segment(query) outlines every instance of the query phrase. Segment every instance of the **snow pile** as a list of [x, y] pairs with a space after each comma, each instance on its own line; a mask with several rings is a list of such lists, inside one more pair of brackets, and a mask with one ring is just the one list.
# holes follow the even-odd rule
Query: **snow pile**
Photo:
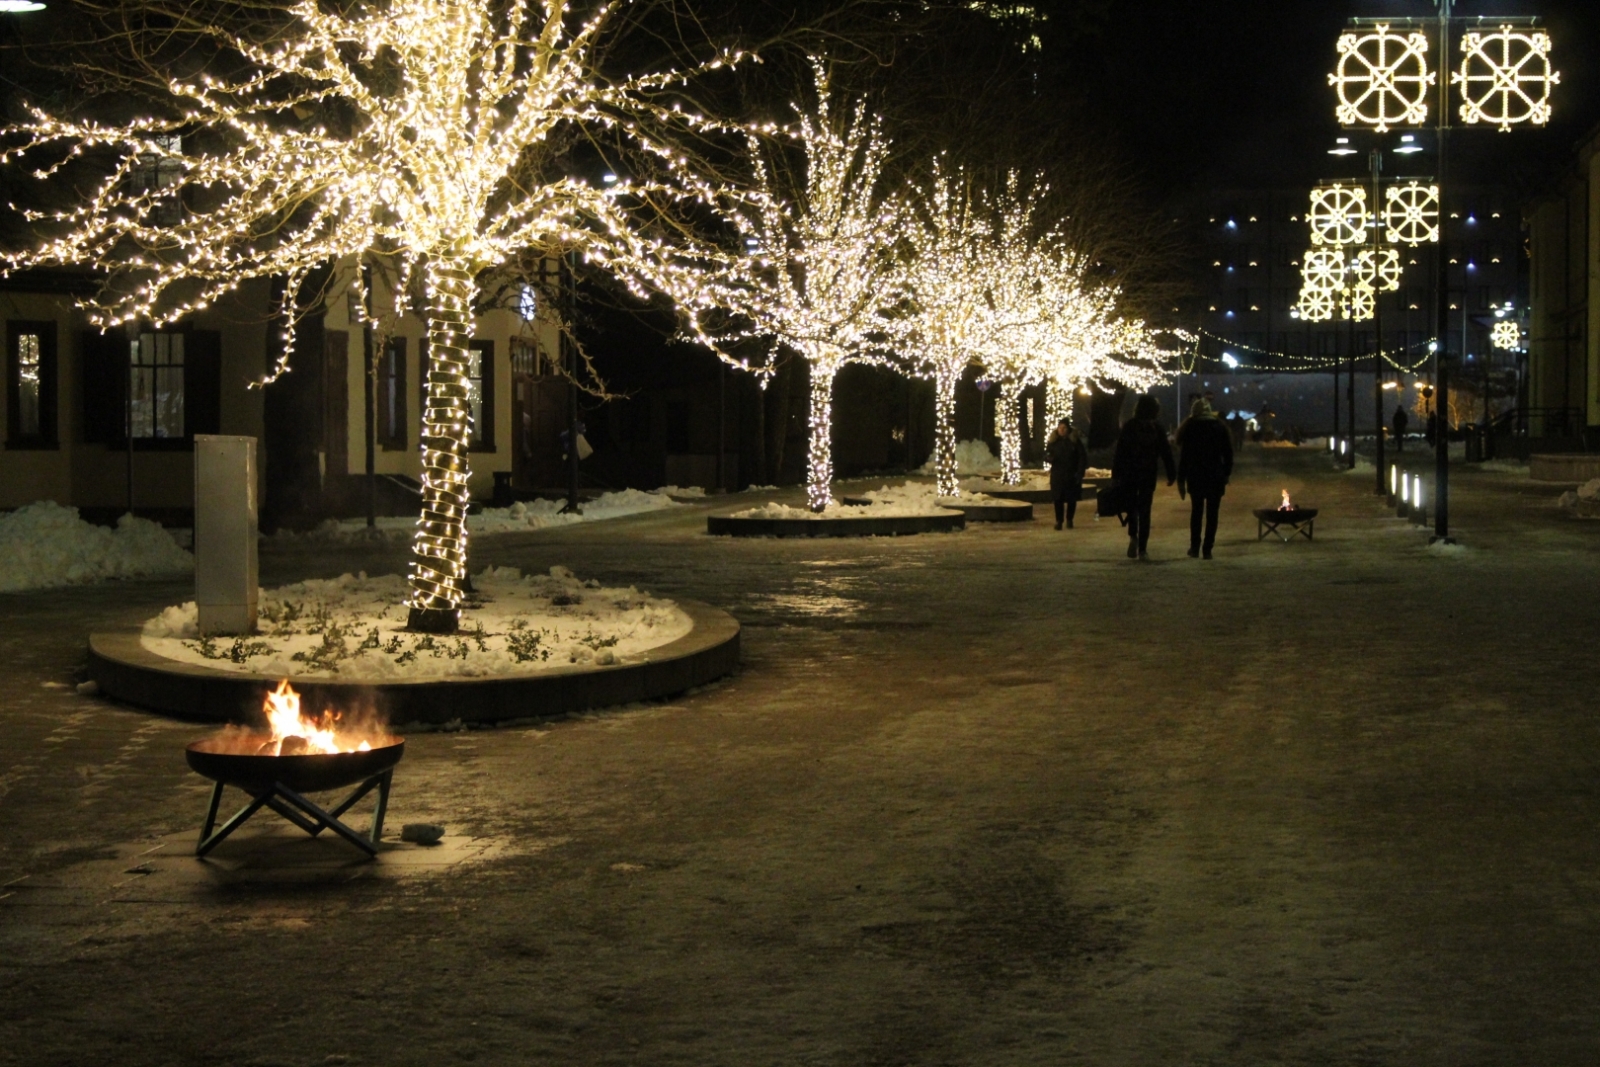
[[1567, 491], [1558, 498], [1557, 506], [1571, 511], [1578, 516], [1587, 518], [1600, 516], [1600, 477], [1589, 481], [1575, 491]]
[[200, 637], [194, 602], [168, 608], [145, 623], [141, 642], [148, 651], [173, 660], [233, 672], [289, 678], [325, 678], [372, 682], [530, 674], [575, 664], [600, 666], [639, 661], [644, 653], [689, 634], [693, 621], [670, 600], [658, 599], [632, 588], [602, 588], [597, 581], [582, 582], [567, 568], [556, 566], [546, 575], [523, 576], [517, 568], [488, 568], [472, 578], [477, 591], [462, 604], [460, 633], [444, 637], [406, 632], [408, 583], [400, 576], [345, 575], [333, 580], [312, 580], [260, 593], [258, 633], [247, 637]]
[[[548, 527], [609, 519], [680, 506], [668, 496], [668, 489], [654, 492], [626, 489], [606, 493], [582, 505], [582, 514], [560, 513], [566, 501], [539, 500], [516, 503], [505, 509], [485, 509], [468, 517], [469, 533], [482, 535], [543, 529]], [[686, 496], [691, 493], [671, 487], [674, 491]]]
[[1107, 480], [1113, 477], [1111, 469], [1090, 467], [1085, 470], [1084, 479], [1098, 479]]
[[666, 485], [655, 492], [659, 494], [676, 498], [704, 498], [707, 494], [705, 487], [693, 486], [681, 487], [673, 485]]
[[14, 591], [154, 575], [175, 575], [193, 572], [194, 560], [158, 523], [128, 515], [121, 516], [115, 530], [88, 523], [79, 518], [77, 509], [42, 500], [0, 517], [0, 591]]
[[[468, 515], [468, 534], [479, 536], [530, 531], [585, 522], [598, 521], [681, 506], [667, 495], [668, 489], [654, 492], [627, 489], [605, 493], [582, 505], [582, 514], [560, 513], [566, 501], [544, 499], [516, 503], [508, 508], [487, 508]], [[364, 519], [328, 520], [307, 533], [280, 532], [277, 536], [289, 539], [300, 538], [316, 541], [347, 542], [365, 540], [401, 540], [409, 538], [415, 529], [416, 516], [384, 516], [377, 518], [375, 527], [369, 530]], [[698, 490], [668, 488], [681, 495], [694, 495]]]
[[[1002, 469], [1002, 464], [985, 442], [977, 440], [958, 441], [956, 448], [957, 475], [979, 475], [999, 473]], [[916, 473], [927, 475], [933, 475], [937, 473], [935, 469], [936, 455], [930, 455], [927, 462]]]

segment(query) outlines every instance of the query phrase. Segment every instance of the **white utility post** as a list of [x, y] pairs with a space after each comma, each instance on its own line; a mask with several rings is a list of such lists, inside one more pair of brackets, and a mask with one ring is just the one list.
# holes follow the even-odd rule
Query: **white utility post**
[[202, 634], [248, 634], [254, 631], [257, 617], [258, 584], [256, 438], [244, 436], [195, 435], [195, 518], [194, 541], [198, 627]]

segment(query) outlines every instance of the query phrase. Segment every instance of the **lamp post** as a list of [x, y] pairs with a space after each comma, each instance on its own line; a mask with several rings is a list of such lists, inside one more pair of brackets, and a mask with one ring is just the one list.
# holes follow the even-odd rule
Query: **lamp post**
[[[1431, 19], [1355, 19], [1338, 41], [1338, 69], [1327, 78], [1339, 97], [1336, 116], [1345, 127], [1370, 127], [1382, 134], [1394, 126], [1418, 128], [1428, 124], [1430, 100], [1436, 90], [1434, 123], [1438, 139], [1437, 184], [1441, 209], [1448, 170], [1451, 88], [1458, 87], [1462, 125], [1492, 124], [1504, 132], [1520, 124], [1547, 125], [1551, 115], [1550, 95], [1561, 76], [1550, 67], [1551, 38], [1530, 18], [1460, 18], [1454, 15], [1454, 0], [1434, 0], [1438, 15]], [[1434, 540], [1449, 542], [1448, 404], [1449, 358], [1449, 259], [1440, 233], [1438, 260], [1434, 386], [1438, 400]], [[1441, 65], [1450, 60], [1454, 24], [1462, 23], [1460, 67], [1445, 76], [1429, 64], [1430, 28]]]

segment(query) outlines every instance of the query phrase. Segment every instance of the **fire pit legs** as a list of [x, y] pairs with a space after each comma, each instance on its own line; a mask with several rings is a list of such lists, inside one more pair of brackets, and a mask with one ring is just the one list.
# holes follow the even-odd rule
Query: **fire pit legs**
[[[366, 780], [348, 797], [330, 812], [293, 789], [279, 782], [274, 782], [263, 792], [253, 795], [252, 800], [213, 833], [224, 787], [223, 781], [215, 783], [206, 818], [196, 848], [196, 856], [203, 857], [263, 807], [267, 807], [315, 838], [327, 828], [370, 855], [375, 857], [385, 817], [393, 770], [391, 768]], [[375, 788], [379, 792], [370, 835], [362, 835], [343, 822], [339, 817]]]

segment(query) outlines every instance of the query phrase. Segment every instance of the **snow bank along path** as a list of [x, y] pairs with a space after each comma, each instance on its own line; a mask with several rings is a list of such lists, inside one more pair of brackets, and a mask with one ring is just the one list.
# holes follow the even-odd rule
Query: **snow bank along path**
[[28, 590], [135, 577], [179, 575], [192, 572], [195, 560], [158, 523], [123, 514], [114, 530], [82, 521], [76, 508], [41, 501], [0, 516], [0, 592]]
[[[560, 513], [565, 501], [543, 499], [516, 503], [508, 508], [486, 508], [468, 515], [468, 534], [478, 536], [531, 531], [586, 522], [599, 521], [683, 506], [670, 497], [704, 497], [704, 489], [668, 486], [654, 492], [628, 489], [605, 493], [582, 505], [582, 514]], [[371, 537], [364, 519], [330, 520], [305, 533], [281, 532], [279, 537], [329, 541], [349, 541]], [[416, 516], [380, 516], [376, 523], [376, 536], [385, 540], [408, 539], [416, 527]]]
[[332, 580], [311, 580], [260, 593], [258, 635], [206, 638], [198, 635], [195, 603], [169, 607], [145, 623], [140, 643], [150, 652], [175, 661], [244, 674], [378, 683], [382, 682], [527, 675], [575, 664], [602, 666], [638, 661], [646, 652], [686, 636], [694, 627], [690, 616], [671, 601], [650, 596], [633, 588], [602, 588], [597, 581], [582, 582], [568, 568], [556, 566], [546, 575], [523, 576], [515, 567], [489, 568], [472, 577], [475, 590], [462, 605], [460, 632], [452, 637], [406, 633], [408, 587], [403, 576], [344, 575]]

